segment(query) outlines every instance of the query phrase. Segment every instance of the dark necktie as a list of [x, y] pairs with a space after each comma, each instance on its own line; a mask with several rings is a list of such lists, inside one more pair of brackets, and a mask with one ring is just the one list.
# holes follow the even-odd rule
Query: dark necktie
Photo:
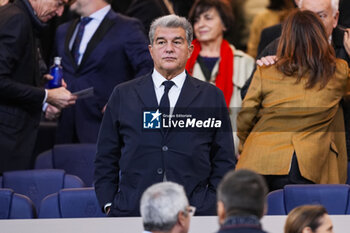
[[168, 94], [170, 89], [175, 83], [172, 81], [165, 81], [161, 84], [164, 85], [164, 93], [161, 99], [159, 106], [159, 108], [162, 114], [164, 114], [169, 115], [170, 111], [170, 104]]
[[82, 38], [84, 33], [85, 27], [92, 19], [93, 18], [88, 17], [84, 17], [82, 18], [81, 18], [77, 33], [73, 44], [72, 49], [71, 51], [73, 56], [76, 63], [77, 65], [79, 60], [80, 55], [79, 50]]

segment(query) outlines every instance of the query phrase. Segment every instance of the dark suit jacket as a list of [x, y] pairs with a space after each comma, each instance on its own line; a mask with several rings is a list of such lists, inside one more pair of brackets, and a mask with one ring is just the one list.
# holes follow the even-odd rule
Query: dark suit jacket
[[62, 143], [74, 142], [75, 136], [78, 142], [91, 143], [96, 143], [98, 132], [103, 115], [101, 111], [106, 104], [113, 89], [116, 85], [151, 71], [153, 67], [153, 63], [148, 50], [148, 41], [143, 32], [142, 24], [137, 20], [129, 18], [116, 13], [111, 10], [104, 19], [88, 44], [80, 65], [76, 65], [69, 49], [69, 43], [73, 34], [79, 19], [66, 23], [59, 27], [56, 36], [56, 44], [58, 56], [62, 57], [62, 64], [64, 71], [64, 78], [71, 92], [75, 92], [90, 87], [94, 87], [94, 97], [78, 100], [74, 106], [62, 111], [62, 115], [59, 123], [57, 135], [57, 142]]
[[40, 28], [40, 22], [29, 8], [29, 3], [23, 0], [0, 7], [0, 110], [0, 173], [9, 170], [26, 169], [30, 167], [30, 163], [31, 155], [33, 151], [40, 117], [42, 104], [45, 94], [44, 90], [36, 87], [39, 82], [39, 78], [36, 48], [35, 43], [36, 36], [34, 28]]
[[143, 111], [149, 109], [155, 110], [158, 105], [151, 75], [143, 77], [117, 86], [111, 96], [102, 123], [97, 146], [97, 154], [95, 162], [95, 188], [97, 196], [102, 207], [107, 203], [112, 202], [111, 216], [139, 216], [139, 199], [146, 188], [155, 183], [162, 182], [165, 174], [168, 181], [176, 182], [184, 186], [187, 195], [191, 204], [197, 207], [196, 213], [200, 215], [216, 215], [216, 188], [219, 182], [226, 172], [234, 169], [235, 159], [231, 127], [227, 109], [222, 92], [214, 86], [187, 75], [173, 114], [192, 114], [192, 119], [197, 117], [204, 119], [213, 117], [222, 121], [222, 127], [218, 129], [184, 129], [172, 128], [166, 133], [160, 129], [143, 129]]
[[148, 34], [152, 21], [159, 17], [170, 14], [170, 13], [165, 4], [163, 0], [133, 0], [128, 9], [126, 12], [126, 15], [137, 18], [142, 22], [145, 29], [145, 32]]
[[221, 229], [216, 233], [268, 233], [262, 230], [263, 229], [253, 227], [245, 226], [228, 226], [226, 227]]

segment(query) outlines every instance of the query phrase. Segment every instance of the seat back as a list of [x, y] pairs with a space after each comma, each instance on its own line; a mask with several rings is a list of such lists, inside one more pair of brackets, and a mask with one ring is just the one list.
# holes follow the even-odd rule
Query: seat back
[[66, 188], [77, 188], [84, 187], [84, 183], [79, 177], [71, 175], [66, 174], [64, 170], [52, 169], [42, 169], [38, 170], [31, 170], [15, 171], [3, 172], [3, 179], [2, 188], [9, 188], [13, 189], [15, 193], [22, 194], [30, 198], [38, 209], [41, 201], [44, 197], [50, 194], [57, 192], [61, 189]]
[[14, 193], [13, 190], [9, 189], [0, 189], [0, 219], [28, 219], [35, 218], [36, 216], [36, 212], [35, 207], [32, 201], [27, 197], [23, 195]]
[[315, 204], [323, 205], [327, 210], [329, 214], [333, 214], [342, 215], [350, 213], [349, 203], [350, 187], [349, 185], [341, 184], [312, 184], [310, 185], [286, 185], [283, 190], [279, 190], [275, 192], [270, 193], [267, 198], [268, 204], [272, 207], [268, 207], [268, 215], [274, 215], [287, 214], [293, 209], [298, 206], [309, 204]]
[[347, 177], [346, 184], [349, 184], [350, 186], [350, 160], [348, 163]]
[[278, 190], [277, 190], [270, 192], [267, 196], [267, 215], [284, 215], [288, 214], [286, 212], [284, 200], [284, 190], [282, 189]]
[[66, 189], [61, 190], [57, 193], [52, 194], [43, 199], [40, 207], [39, 218], [71, 218], [94, 217], [104, 217], [106, 216], [102, 211], [100, 207], [93, 186], [88, 188]]
[[35, 164], [35, 169], [52, 168], [65, 170], [69, 174], [75, 175], [81, 178], [87, 186], [93, 186], [94, 164], [96, 149], [96, 144], [65, 144], [63, 145], [55, 145], [53, 149], [42, 153], [37, 157]]

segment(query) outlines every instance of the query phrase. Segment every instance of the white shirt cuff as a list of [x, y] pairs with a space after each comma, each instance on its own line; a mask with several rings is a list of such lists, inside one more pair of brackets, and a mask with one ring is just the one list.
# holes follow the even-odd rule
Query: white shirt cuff
[[110, 207], [111, 207], [112, 203], [108, 203], [106, 204], [105, 204], [104, 208], [104, 212], [107, 213], [107, 208]]

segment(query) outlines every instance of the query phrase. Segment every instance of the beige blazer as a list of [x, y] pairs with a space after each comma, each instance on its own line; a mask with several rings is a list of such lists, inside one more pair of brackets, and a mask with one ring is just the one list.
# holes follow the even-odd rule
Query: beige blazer
[[242, 104], [242, 108], [238, 115], [237, 124], [241, 155], [237, 165], [237, 169], [245, 168], [254, 170], [262, 175], [285, 175], [289, 173], [293, 153], [295, 151], [302, 176], [316, 183], [345, 183], [347, 174], [347, 158], [345, 142], [344, 121], [339, 103], [345, 94], [350, 82], [348, 65], [345, 61], [337, 59], [336, 73], [323, 90], [317, 85], [311, 89], [305, 89], [306, 78], [302, 79], [300, 83], [295, 82], [296, 78], [285, 76], [273, 66], [267, 67], [258, 67], [246, 96]]
[[[234, 73], [232, 78], [234, 87], [232, 96], [230, 102], [230, 109], [229, 109], [234, 141], [235, 149], [235, 153], [238, 154], [239, 139], [238, 139], [236, 131], [237, 131], [236, 122], [237, 115], [240, 109], [242, 102], [241, 94], [241, 90], [244, 85], [249, 78], [254, 68], [255, 61], [252, 57], [240, 50], [235, 49], [235, 47], [231, 44], [231, 48], [234, 54]], [[206, 81], [205, 77], [197, 61], [194, 66], [192, 76], [203, 81]], [[220, 58], [219, 60], [215, 65], [211, 74], [210, 84], [211, 83], [215, 85], [215, 83], [218, 72], [220, 62]]]

